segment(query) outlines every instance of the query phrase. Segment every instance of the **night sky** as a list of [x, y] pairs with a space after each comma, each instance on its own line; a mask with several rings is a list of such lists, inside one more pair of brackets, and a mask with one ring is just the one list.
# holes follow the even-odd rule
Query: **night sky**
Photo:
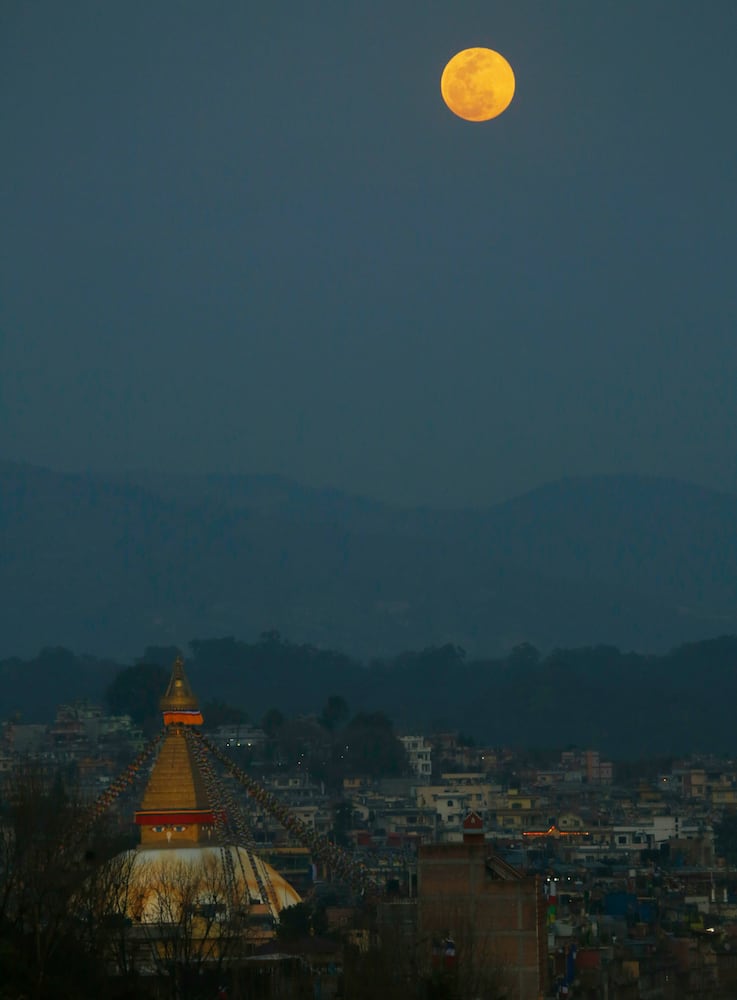
[[[421, 0], [241, 2], [4, 2], [0, 14], [0, 456], [68, 470], [274, 473], [401, 503], [484, 505], [562, 476], [617, 472], [667, 475], [737, 492], [737, 127], [737, 2], [518, 0], [506, 3]], [[447, 60], [459, 49], [480, 44], [499, 50], [516, 70], [516, 97], [502, 117], [480, 125], [460, 121], [441, 102], [438, 79]]]

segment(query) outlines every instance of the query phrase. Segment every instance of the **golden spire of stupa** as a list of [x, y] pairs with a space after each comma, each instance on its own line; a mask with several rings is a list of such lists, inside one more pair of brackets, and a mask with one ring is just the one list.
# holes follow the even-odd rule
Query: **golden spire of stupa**
[[202, 725], [203, 721], [198, 704], [185, 673], [182, 658], [176, 658], [167, 689], [160, 702], [167, 733], [155, 762], [144, 793], [141, 808], [135, 815], [135, 823], [141, 827], [141, 841], [144, 846], [158, 846], [165, 844], [197, 843], [203, 838], [203, 831], [212, 830], [215, 820], [205, 783], [186, 736], [184, 727]]
[[184, 664], [182, 658], [178, 657], [174, 663], [170, 680], [166, 692], [160, 701], [160, 708], [163, 714], [165, 726], [175, 723], [187, 725], [202, 725], [203, 719], [197, 702], [184, 671]]

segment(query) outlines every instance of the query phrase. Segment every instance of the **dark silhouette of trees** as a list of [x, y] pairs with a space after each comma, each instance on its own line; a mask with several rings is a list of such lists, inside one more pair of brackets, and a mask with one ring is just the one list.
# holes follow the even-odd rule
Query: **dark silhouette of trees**
[[281, 942], [294, 942], [309, 936], [312, 931], [311, 909], [307, 903], [301, 902], [285, 908], [281, 911], [277, 931], [277, 939]]
[[148, 731], [155, 731], [161, 725], [160, 718], [159, 702], [167, 686], [171, 670], [171, 663], [168, 668], [155, 664], [139, 663], [133, 666], [123, 669], [113, 680], [107, 689], [106, 698], [109, 711], [115, 715], [130, 715], [133, 721]]
[[222, 725], [242, 725], [248, 721], [248, 716], [243, 710], [219, 700], [211, 700], [204, 703], [202, 710], [205, 728], [214, 729]]
[[342, 732], [344, 752], [341, 756], [345, 759], [346, 773], [362, 774], [374, 777], [387, 776], [397, 776], [407, 773], [408, 767], [406, 753], [402, 744], [395, 735], [392, 722], [382, 711], [370, 713], [357, 713]]
[[87, 911], [81, 904], [87, 881], [122, 845], [102, 824], [89, 825], [84, 808], [58, 777], [51, 777], [36, 766], [20, 769], [2, 800], [0, 818], [0, 983], [33, 1000], [63, 996], [97, 996], [105, 977], [104, 955], [85, 933]]
[[297, 718], [285, 721], [279, 729], [277, 738], [280, 757], [290, 768], [299, 767], [306, 773], [321, 775], [325, 764], [330, 759], [331, 747], [331, 736], [316, 722], [310, 719]]
[[505, 660], [509, 666], [515, 669], [529, 669], [537, 666], [541, 659], [540, 651], [533, 645], [527, 642], [524, 642], [514, 647]]
[[261, 721], [261, 727], [269, 737], [274, 738], [285, 723], [285, 718], [283, 714], [278, 708], [271, 707], [264, 715]]
[[168, 670], [177, 658], [184, 655], [182, 650], [176, 646], [147, 646], [142, 656], [136, 660], [136, 664], [144, 664], [161, 666]]
[[[291, 643], [272, 632], [251, 644], [230, 637], [191, 641], [194, 656], [186, 664], [194, 689], [218, 704], [205, 720], [216, 726], [222, 705], [233, 707], [221, 717], [230, 722], [244, 708], [257, 718], [273, 705], [282, 716], [314, 713], [324, 731], [346, 735], [348, 704], [390, 710], [401, 731], [429, 731], [433, 720], [443, 720], [436, 728], [462, 731], [482, 745], [488, 742], [516, 747], [535, 746], [551, 717], [567, 719], [566, 742], [596, 746], [605, 754], [624, 759], [686, 754], [696, 746], [731, 755], [735, 749], [730, 707], [737, 698], [737, 635], [683, 645], [661, 656], [624, 652], [607, 645], [555, 649], [543, 655], [528, 643], [519, 644], [501, 659], [472, 659], [453, 643], [402, 653], [364, 666], [342, 653]], [[23, 722], [49, 721], [59, 703], [82, 697], [98, 700], [108, 678], [107, 703], [112, 712], [130, 714], [138, 724], [153, 732], [160, 726], [158, 703], [170, 669], [174, 647], [149, 647], [147, 657], [168, 661], [166, 665], [141, 663], [122, 669], [108, 661], [74, 655], [67, 650], [48, 648], [31, 661], [0, 661], [0, 713], [9, 718], [20, 712]], [[278, 716], [267, 713], [267, 729], [275, 736]]]
[[338, 695], [329, 696], [321, 714], [320, 721], [321, 725], [330, 732], [333, 732], [349, 718], [350, 712], [348, 704], [342, 696]]
[[347, 848], [352, 846], [352, 841], [350, 836], [350, 832], [353, 825], [353, 808], [350, 800], [341, 798], [333, 803], [332, 807], [333, 821], [333, 827], [332, 834], [334, 842], [339, 846]]

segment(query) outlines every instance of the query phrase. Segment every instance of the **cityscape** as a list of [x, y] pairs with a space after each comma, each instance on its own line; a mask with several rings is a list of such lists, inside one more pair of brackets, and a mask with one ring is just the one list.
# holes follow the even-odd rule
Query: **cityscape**
[[[532, 751], [481, 745], [457, 732], [397, 733], [384, 713], [350, 715], [346, 700], [334, 694], [316, 716], [287, 718], [275, 707], [253, 724], [231, 706], [216, 703], [210, 726], [178, 657], [158, 701], [164, 727], [152, 735], [139, 699], [138, 721], [87, 701], [59, 705], [51, 723], [5, 722], [0, 749], [3, 854], [0, 870], [6, 992], [45, 989], [68, 996], [76, 961], [88, 964], [90, 986], [114, 996], [369, 996], [369, 989], [393, 995], [520, 997], [730, 997], [737, 988], [737, 759], [705, 755], [614, 762], [589, 746]], [[163, 677], [162, 667], [142, 664], [118, 675]]]

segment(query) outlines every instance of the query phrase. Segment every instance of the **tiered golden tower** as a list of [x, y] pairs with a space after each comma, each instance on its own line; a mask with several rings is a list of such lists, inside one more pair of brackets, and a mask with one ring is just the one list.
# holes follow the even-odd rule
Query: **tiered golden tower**
[[215, 822], [215, 816], [200, 770], [193, 758], [185, 733], [186, 726], [202, 726], [203, 718], [185, 673], [182, 659], [178, 658], [174, 665], [167, 690], [160, 703], [167, 731], [144, 793], [140, 809], [135, 814], [135, 822], [141, 829], [141, 844], [148, 846], [192, 846], [211, 839]]

